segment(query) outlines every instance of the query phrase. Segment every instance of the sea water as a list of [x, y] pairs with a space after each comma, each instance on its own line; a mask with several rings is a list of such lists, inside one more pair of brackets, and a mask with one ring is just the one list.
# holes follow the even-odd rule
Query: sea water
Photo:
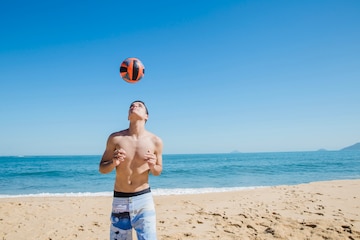
[[[184, 194], [227, 191], [278, 185], [291, 185], [319, 181], [347, 179], [360, 179], [360, 151], [315, 151], [313, 152], [291, 152], [257, 153], [205, 154], [173, 154], [163, 155], [163, 173], [159, 176], [150, 176], [150, 184], [154, 195]], [[86, 156], [12, 156], [0, 157], [0, 197], [39, 196], [111, 196], [114, 183], [115, 171], [108, 174], [99, 174], [98, 169], [101, 156]]]

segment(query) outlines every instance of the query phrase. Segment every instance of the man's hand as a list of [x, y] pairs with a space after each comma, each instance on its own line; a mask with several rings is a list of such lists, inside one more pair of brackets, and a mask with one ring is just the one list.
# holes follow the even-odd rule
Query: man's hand
[[120, 148], [122, 149], [116, 149], [114, 152], [113, 159], [113, 163], [116, 168], [121, 162], [123, 162], [126, 157], [126, 153], [124, 149]]
[[145, 162], [146, 160], [148, 164], [150, 169], [153, 169], [156, 164], [157, 160], [157, 158], [155, 154], [153, 153], [152, 153], [148, 150], [146, 154], [145, 155]]

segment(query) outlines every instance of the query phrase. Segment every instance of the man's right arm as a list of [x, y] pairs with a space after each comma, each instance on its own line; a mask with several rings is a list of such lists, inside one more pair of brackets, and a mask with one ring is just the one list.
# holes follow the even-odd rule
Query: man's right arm
[[111, 172], [114, 168], [115, 167], [113, 163], [113, 159], [109, 160], [102, 159], [99, 166], [99, 172], [103, 174], [105, 174]]
[[107, 144], [106, 148], [99, 165], [99, 172], [104, 174], [109, 173], [115, 168], [115, 165], [113, 160], [114, 154], [113, 156], [114, 150], [113, 142], [112, 140], [112, 136], [110, 136], [107, 142]]

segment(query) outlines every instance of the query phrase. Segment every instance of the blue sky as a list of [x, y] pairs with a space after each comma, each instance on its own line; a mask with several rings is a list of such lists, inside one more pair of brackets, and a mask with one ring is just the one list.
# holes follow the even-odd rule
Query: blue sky
[[[103, 154], [108, 134], [128, 127], [127, 113], [130, 102], [139, 99], [145, 101], [151, 114], [146, 128], [163, 138], [165, 154], [180, 153], [217, 153], [228, 152], [309, 151], [321, 149], [337, 150], [360, 141], [360, 1], [307, 0], [303, 1], [274, 0], [234, 1], [230, 0], [212, 1], [39, 1], [35, 2], [6, 0], [1, 3], [0, 18], [1, 23], [0, 56], [0, 155], [89, 154]], [[119, 77], [119, 65], [127, 56], [141, 59], [146, 69], [145, 77], [137, 84], [126, 83]]]

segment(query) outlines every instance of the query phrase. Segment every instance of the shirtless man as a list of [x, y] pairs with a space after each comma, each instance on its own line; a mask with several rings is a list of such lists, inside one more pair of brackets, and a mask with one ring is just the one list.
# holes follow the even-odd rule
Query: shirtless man
[[145, 124], [148, 119], [148, 111], [145, 105], [142, 101], [134, 101], [130, 106], [128, 118], [130, 124], [128, 129], [113, 133], [108, 137], [106, 148], [99, 165], [99, 171], [104, 174], [109, 173], [115, 168], [116, 174], [114, 188], [114, 195], [112, 207], [110, 235], [111, 240], [132, 239], [132, 229], [136, 230], [137, 238], [140, 240], [147, 239], [152, 240], [157, 239], [156, 234], [156, 217], [154, 204], [149, 184], [149, 172], [156, 177], [162, 173], [162, 154], [163, 144], [160, 138], [145, 129]]

